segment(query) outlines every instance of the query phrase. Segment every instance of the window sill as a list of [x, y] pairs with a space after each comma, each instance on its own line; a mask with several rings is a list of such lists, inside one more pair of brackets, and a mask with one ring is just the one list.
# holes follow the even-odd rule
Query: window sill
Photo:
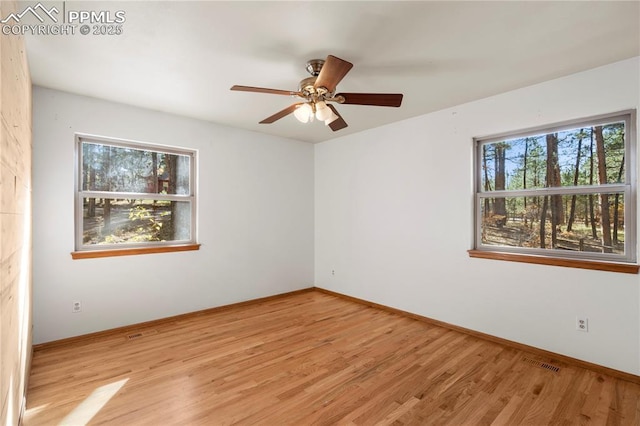
[[635, 264], [616, 263], [612, 262], [592, 261], [573, 259], [564, 259], [530, 255], [500, 252], [483, 251], [473, 249], [468, 251], [470, 257], [527, 263], [567, 267], [584, 269], [595, 270], [623, 273], [638, 274], [640, 266]]
[[101, 250], [81, 251], [75, 251], [71, 253], [72, 259], [83, 259], [108, 257], [123, 256], [147, 254], [175, 252], [199, 250], [201, 244], [187, 244], [183, 245], [150, 247], [144, 247], [120, 249]]

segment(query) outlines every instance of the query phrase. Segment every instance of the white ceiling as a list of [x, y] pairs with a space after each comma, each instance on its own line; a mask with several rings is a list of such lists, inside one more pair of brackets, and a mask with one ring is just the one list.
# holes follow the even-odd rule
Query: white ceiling
[[[126, 16], [122, 35], [27, 36], [27, 49], [33, 84], [309, 142], [317, 142], [382, 125], [624, 59], [640, 55], [640, 2], [603, 1], [575, 2], [452, 2], [349, 1], [345, 2], [210, 2], [156, 1], [135, 2], [65, 2], [66, 10], [125, 10]], [[404, 93], [403, 105], [399, 108], [341, 105], [337, 107], [350, 127], [334, 133], [320, 122], [301, 124], [292, 115], [265, 126], [257, 122], [295, 102], [287, 96], [229, 91], [233, 84], [295, 90], [300, 79], [307, 77], [306, 60], [326, 57], [329, 53], [349, 61], [355, 66], [338, 86], [338, 92], [381, 92]]]

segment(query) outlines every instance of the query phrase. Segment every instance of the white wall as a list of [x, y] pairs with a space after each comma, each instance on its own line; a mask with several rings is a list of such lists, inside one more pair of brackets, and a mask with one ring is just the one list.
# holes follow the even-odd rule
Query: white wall
[[[39, 343], [309, 287], [313, 285], [313, 146], [309, 144], [230, 128], [204, 122], [42, 88], [35, 87], [33, 93], [33, 181], [34, 343]], [[74, 247], [74, 132], [85, 133], [199, 149], [199, 251], [92, 259], [72, 260], [70, 254]], [[81, 300], [83, 313], [71, 314], [73, 300]]]
[[[639, 107], [639, 59], [635, 58], [578, 74], [315, 145], [315, 282], [317, 286], [627, 372], [640, 375], [640, 332], [638, 276], [625, 274], [469, 258], [467, 252], [472, 246], [473, 187], [472, 182], [472, 138]], [[576, 332], [575, 315], [589, 316], [590, 333]]]

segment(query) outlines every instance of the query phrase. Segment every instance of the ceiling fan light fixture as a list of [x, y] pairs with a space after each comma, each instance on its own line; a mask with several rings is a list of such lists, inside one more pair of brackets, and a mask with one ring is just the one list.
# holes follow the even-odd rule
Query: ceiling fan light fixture
[[316, 109], [316, 113], [315, 114], [317, 119], [321, 121], [325, 121], [331, 117], [332, 113], [331, 109], [329, 108], [328, 107], [324, 101], [318, 101], [315, 105]]
[[313, 112], [311, 106], [307, 103], [305, 103], [296, 108], [294, 112], [294, 117], [295, 115], [296, 119], [302, 123], [306, 123], [310, 121], [313, 117]]

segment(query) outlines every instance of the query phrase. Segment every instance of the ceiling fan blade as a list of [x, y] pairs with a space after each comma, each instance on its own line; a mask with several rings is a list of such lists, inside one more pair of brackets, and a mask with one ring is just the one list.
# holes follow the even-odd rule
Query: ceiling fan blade
[[324, 87], [330, 92], [334, 92], [337, 85], [350, 70], [354, 64], [331, 55], [329, 55], [323, 65], [314, 85], [315, 88]]
[[270, 124], [290, 114], [300, 105], [302, 105], [302, 103], [295, 103], [271, 116], [266, 118], [263, 120], [258, 123], [260, 124]]
[[402, 104], [403, 94], [385, 94], [363, 93], [341, 93], [334, 96], [337, 97], [342, 96], [345, 101], [340, 103], [344, 104], [368, 105], [377, 106], [398, 107]]
[[229, 90], [236, 91], [255, 92], [259, 93], [276, 94], [282, 95], [295, 96], [299, 95], [299, 92], [288, 91], [286, 90], [273, 89], [257, 87], [235, 85]]
[[339, 118], [332, 122], [328, 125], [333, 131], [337, 131], [342, 129], [348, 127], [347, 123], [346, 122], [340, 115], [337, 110], [333, 105], [329, 104], [326, 105], [338, 116], [338, 117]]

